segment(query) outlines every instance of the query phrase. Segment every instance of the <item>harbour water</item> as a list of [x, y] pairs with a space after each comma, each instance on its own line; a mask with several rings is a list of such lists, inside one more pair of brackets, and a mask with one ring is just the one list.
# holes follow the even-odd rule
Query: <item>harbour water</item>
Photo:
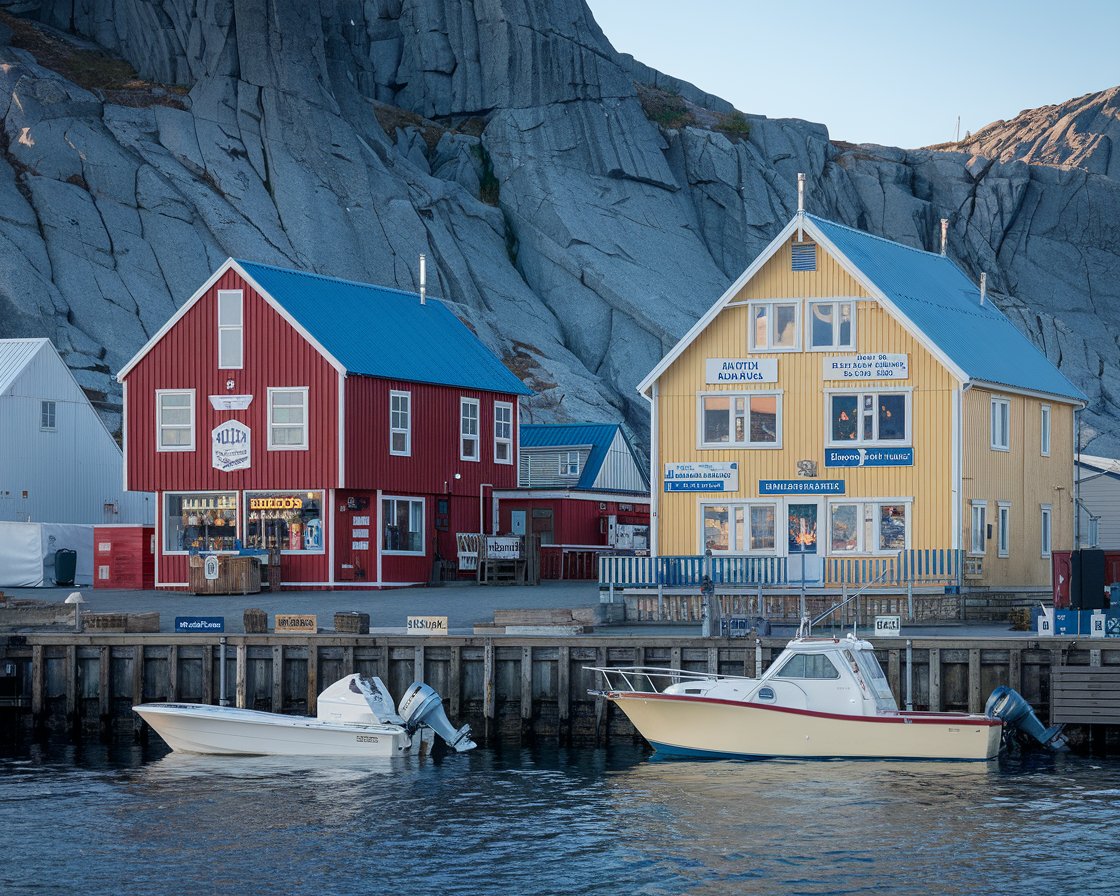
[[468, 754], [388, 762], [378, 767], [334, 760], [192, 757], [153, 747], [35, 747], [0, 756], [0, 822], [5, 860], [0, 870], [0, 892], [7, 894], [193, 894], [197, 893], [338, 894], [858, 894], [862, 893], [1051, 894], [1120, 891], [1116, 846], [1120, 836], [1120, 761], [1033, 754], [984, 764], [848, 762], [687, 762], [654, 760], [636, 746], [594, 750], [480, 749]]

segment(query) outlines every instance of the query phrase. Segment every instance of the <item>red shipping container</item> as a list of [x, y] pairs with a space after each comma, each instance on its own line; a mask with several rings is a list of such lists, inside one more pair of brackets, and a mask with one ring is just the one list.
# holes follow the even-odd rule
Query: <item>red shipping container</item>
[[129, 590], [148, 590], [155, 588], [154, 575], [154, 525], [106, 525], [94, 527], [94, 588]]

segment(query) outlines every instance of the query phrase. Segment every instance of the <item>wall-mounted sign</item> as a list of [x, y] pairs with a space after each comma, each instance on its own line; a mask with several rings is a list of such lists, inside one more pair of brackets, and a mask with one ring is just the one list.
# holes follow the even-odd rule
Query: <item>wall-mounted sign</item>
[[224, 617], [218, 616], [188, 616], [188, 617], [175, 617], [175, 631], [182, 633], [199, 633], [224, 632]]
[[207, 556], [204, 560], [204, 579], [212, 581], [219, 579], [219, 561], [217, 556]]
[[898, 354], [865, 354], [831, 357], [824, 357], [823, 362], [823, 379], [828, 380], [895, 379], [899, 380], [908, 379], [908, 355], [904, 353]]
[[776, 383], [778, 376], [778, 362], [777, 358], [744, 359], [722, 358], [708, 358], [706, 362], [706, 383], [711, 384], [740, 383]]
[[841, 480], [821, 480], [804, 479], [800, 480], [758, 480], [759, 495], [845, 495], [845, 482]]
[[229, 420], [212, 430], [212, 466], [223, 472], [249, 468], [251, 463], [251, 431], [247, 426], [236, 420]]
[[365, 551], [369, 550], [369, 542], [365, 540], [361, 540], [359, 541], [352, 541], [352, 546], [351, 550], [356, 551]]
[[898, 637], [900, 634], [900, 629], [901, 617], [897, 615], [892, 616], [876, 616], [874, 622], [874, 635], [877, 637]]
[[430, 635], [445, 635], [449, 633], [447, 616], [408, 616], [406, 626], [407, 634]]
[[515, 560], [521, 558], [521, 539], [516, 537], [487, 536], [486, 541], [486, 555], [488, 559], [496, 559]]
[[244, 410], [248, 408], [253, 399], [254, 395], [210, 395], [209, 400], [212, 406], [216, 410]]
[[665, 463], [664, 490], [668, 492], [690, 491], [707, 492], [738, 492], [738, 464], [734, 462], [698, 462], [696, 463]]
[[913, 447], [903, 448], [849, 448], [825, 450], [825, 467], [861, 467], [912, 466], [914, 462]]
[[249, 510], [283, 510], [302, 509], [303, 505], [303, 501], [302, 497], [296, 496], [282, 496], [278, 497], [249, 497]]
[[274, 630], [278, 633], [317, 633], [317, 615], [289, 614], [276, 613]]

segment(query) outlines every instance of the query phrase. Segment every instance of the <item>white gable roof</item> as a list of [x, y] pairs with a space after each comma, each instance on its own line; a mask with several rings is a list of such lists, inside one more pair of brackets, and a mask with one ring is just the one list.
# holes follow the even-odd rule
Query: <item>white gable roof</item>
[[17, 339], [0, 339], [0, 396], [7, 394], [27, 366], [37, 354], [50, 341], [44, 338]]

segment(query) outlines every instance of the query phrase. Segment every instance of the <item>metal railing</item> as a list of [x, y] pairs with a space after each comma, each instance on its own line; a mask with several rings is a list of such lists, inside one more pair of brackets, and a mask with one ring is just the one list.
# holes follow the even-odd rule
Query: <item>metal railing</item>
[[730, 678], [744, 678], [740, 676], [658, 667], [635, 666], [633, 667], [583, 667], [587, 671], [601, 673], [605, 683], [604, 691], [643, 693], [659, 693], [669, 686], [685, 681], [711, 681]]

